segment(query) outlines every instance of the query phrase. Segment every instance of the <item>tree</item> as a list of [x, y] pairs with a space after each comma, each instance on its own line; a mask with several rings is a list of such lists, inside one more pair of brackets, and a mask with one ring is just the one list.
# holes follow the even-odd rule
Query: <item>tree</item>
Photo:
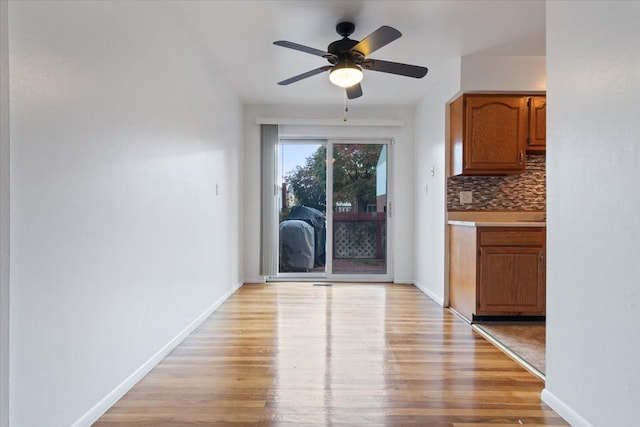
[[322, 146], [316, 150], [316, 152], [306, 159], [304, 166], [297, 166], [296, 169], [285, 177], [285, 181], [294, 194], [295, 200], [297, 205], [302, 205], [314, 208], [323, 212], [326, 211], [326, 147]]
[[376, 198], [376, 167], [383, 146], [371, 144], [336, 144], [334, 148], [333, 179], [334, 201], [351, 202], [355, 211], [364, 212], [368, 204], [375, 204]]
[[[376, 198], [376, 168], [383, 145], [370, 144], [336, 144], [334, 148], [333, 171], [333, 197], [336, 202], [350, 202], [354, 211], [365, 212], [368, 204], [375, 204]], [[326, 211], [326, 147], [322, 146], [306, 160], [304, 166], [299, 166], [292, 172], [285, 177], [285, 181], [292, 190], [297, 204], [312, 207], [322, 211]]]

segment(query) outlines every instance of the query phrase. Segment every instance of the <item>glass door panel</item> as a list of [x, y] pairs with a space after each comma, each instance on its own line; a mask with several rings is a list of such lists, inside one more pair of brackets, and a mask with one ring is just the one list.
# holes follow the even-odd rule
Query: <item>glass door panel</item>
[[279, 169], [278, 173], [280, 189], [279, 218], [279, 259], [278, 276], [287, 276], [324, 275], [326, 262], [326, 169], [327, 148], [325, 141], [292, 141], [279, 143]]
[[347, 274], [356, 275], [387, 275], [387, 164], [388, 144], [333, 143], [332, 174], [332, 231], [331, 272], [335, 275]]

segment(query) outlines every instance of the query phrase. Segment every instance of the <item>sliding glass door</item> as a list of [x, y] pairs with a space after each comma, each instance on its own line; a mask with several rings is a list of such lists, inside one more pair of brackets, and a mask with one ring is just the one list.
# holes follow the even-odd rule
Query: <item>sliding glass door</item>
[[279, 222], [278, 226], [279, 244], [279, 261], [278, 272], [280, 277], [298, 277], [325, 276], [326, 270], [326, 169], [327, 147], [326, 141], [310, 140], [308, 141], [281, 141], [279, 149]]
[[341, 280], [390, 280], [388, 249], [389, 240], [388, 211], [390, 204], [388, 162], [390, 146], [387, 141], [359, 141], [284, 140], [279, 145], [278, 238], [278, 277], [298, 279], [323, 278]]
[[330, 199], [332, 208], [330, 212], [331, 236], [331, 272], [334, 277], [345, 275], [354, 276], [388, 276], [387, 246], [387, 209], [389, 201], [388, 192], [387, 171], [388, 143], [340, 142], [334, 141], [331, 145], [330, 179], [331, 183]]

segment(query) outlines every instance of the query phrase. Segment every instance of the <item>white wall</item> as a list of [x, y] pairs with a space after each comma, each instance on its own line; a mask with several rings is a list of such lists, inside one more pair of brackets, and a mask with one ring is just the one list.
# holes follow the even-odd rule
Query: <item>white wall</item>
[[[393, 162], [390, 166], [394, 175], [393, 186], [394, 202], [393, 206], [394, 238], [392, 249], [394, 259], [393, 278], [396, 283], [413, 283], [413, 233], [411, 227], [413, 220], [414, 206], [412, 198], [413, 190], [413, 108], [405, 106], [391, 106], [381, 107], [359, 106], [355, 100], [350, 104], [347, 125], [341, 122], [343, 105], [340, 98], [333, 106], [299, 106], [255, 105], [245, 106], [244, 115], [244, 134], [245, 138], [244, 169], [245, 188], [244, 195], [244, 282], [260, 282], [265, 279], [259, 275], [260, 245], [260, 142], [259, 126], [255, 120], [262, 118], [294, 119], [302, 123], [316, 124], [289, 126], [289, 133], [333, 137], [392, 137], [395, 141]], [[401, 126], [359, 126], [353, 125], [360, 119], [371, 119], [378, 120], [393, 119], [402, 120], [405, 124]], [[317, 125], [317, 120], [333, 120], [340, 123], [336, 126]]]
[[448, 296], [445, 288], [446, 266], [446, 202], [447, 153], [448, 147], [448, 103], [460, 90], [461, 61], [459, 57], [451, 60], [444, 69], [432, 71], [430, 78], [434, 79], [433, 88], [416, 109], [415, 128], [415, 148], [414, 157], [415, 183], [414, 196], [416, 213], [414, 220], [414, 253], [415, 259], [414, 282], [416, 286], [441, 305], [447, 305]]
[[130, 385], [149, 366], [143, 365], [237, 287], [239, 179], [242, 151], [242, 104], [213, 70], [210, 57], [193, 44], [172, 4], [161, 2], [43, 2], [11, 2], [9, 8], [11, 143], [11, 387], [10, 392], [11, 426], [54, 426], [85, 425], [121, 391], [120, 384]]
[[547, 8], [548, 111], [547, 116], [548, 244], [547, 295], [547, 356], [546, 387], [542, 398], [575, 426], [629, 426], [638, 424], [640, 396], [640, 231], [640, 199], [638, 171], [640, 152], [638, 109], [640, 102], [640, 2], [560, 2], [548, 1]]
[[546, 90], [546, 58], [542, 56], [478, 56], [471, 55], [462, 57], [461, 70], [461, 92], [485, 91], [506, 92], [530, 92]]

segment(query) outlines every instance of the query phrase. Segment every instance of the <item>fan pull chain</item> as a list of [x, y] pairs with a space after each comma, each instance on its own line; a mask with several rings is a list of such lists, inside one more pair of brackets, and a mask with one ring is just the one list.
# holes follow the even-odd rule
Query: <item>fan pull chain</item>
[[346, 89], [344, 92], [344, 110], [343, 121], [346, 122], [347, 122], [347, 116], [348, 108], [347, 101], [348, 99]]

